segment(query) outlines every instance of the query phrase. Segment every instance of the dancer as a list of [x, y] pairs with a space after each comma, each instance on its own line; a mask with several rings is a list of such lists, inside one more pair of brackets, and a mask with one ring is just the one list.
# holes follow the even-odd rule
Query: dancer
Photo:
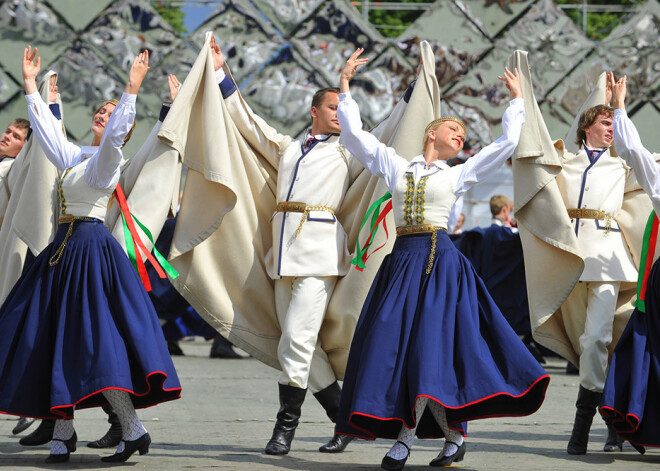
[[[640, 298], [630, 319], [614, 350], [604, 389], [600, 412], [619, 436], [626, 439], [641, 453], [645, 452], [644, 446], [660, 447], [660, 405], [657, 399], [660, 392], [660, 361], [658, 346], [660, 330], [660, 263], [656, 261], [650, 270], [644, 293], [640, 291]], [[632, 168], [638, 182], [651, 199], [656, 216], [655, 223], [657, 228], [657, 216], [660, 212], [660, 155], [649, 152], [643, 145], [636, 129], [625, 111], [626, 75], [615, 82], [611, 74], [609, 80], [612, 87], [613, 127], [613, 137], [616, 150]], [[650, 241], [652, 245], [648, 250], [652, 251], [656, 241]], [[650, 265], [653, 261], [649, 259], [645, 262]]]
[[512, 100], [501, 121], [505, 135], [460, 166], [448, 168], [446, 160], [457, 155], [463, 147], [465, 128], [461, 120], [454, 117], [443, 117], [430, 122], [426, 129], [423, 154], [408, 162], [362, 129], [358, 106], [351, 97], [349, 83], [357, 68], [368, 60], [358, 58], [364, 50], [358, 49], [349, 59], [341, 74], [338, 116], [345, 145], [371, 173], [384, 179], [392, 195], [397, 237], [392, 253], [384, 260], [363, 307], [352, 344], [346, 371], [337, 427], [339, 433], [370, 439], [378, 437], [397, 439], [396, 443], [382, 460], [381, 467], [388, 470], [401, 470], [409, 456], [415, 434], [421, 437], [446, 437], [444, 448], [430, 466], [446, 466], [463, 459], [466, 449], [463, 422], [483, 417], [528, 415], [537, 410], [543, 401], [549, 378], [508, 325], [470, 264], [453, 246], [444, 228], [454, 201], [472, 185], [483, 180], [510, 157], [517, 144], [525, 115], [518, 72], [505, 69], [503, 80], [509, 89]]
[[[93, 146], [80, 147], [68, 142], [58, 129], [59, 125], [37, 92], [35, 79], [40, 69], [40, 59], [35, 48], [27, 47], [23, 56], [23, 74], [30, 121], [36, 137], [51, 162], [63, 172], [58, 187], [60, 202], [60, 226], [53, 242], [44, 249], [21, 277], [0, 309], [0, 413], [56, 419], [48, 462], [65, 462], [76, 448], [77, 438], [72, 421], [74, 409], [101, 406], [110, 403], [119, 417], [122, 429], [122, 439], [114, 455], [102, 458], [106, 462], [125, 462], [134, 452], [147, 453], [151, 440], [135, 412], [135, 407], [140, 408], [179, 398], [181, 388], [164, 340], [158, 319], [134, 269], [120, 246], [103, 224], [108, 202], [118, 180], [123, 146], [134, 126], [136, 96], [148, 69], [148, 52], [140, 53], [133, 62], [124, 94], [119, 102], [109, 101], [100, 106], [94, 114], [92, 122]], [[23, 375], [27, 369], [34, 374]]]

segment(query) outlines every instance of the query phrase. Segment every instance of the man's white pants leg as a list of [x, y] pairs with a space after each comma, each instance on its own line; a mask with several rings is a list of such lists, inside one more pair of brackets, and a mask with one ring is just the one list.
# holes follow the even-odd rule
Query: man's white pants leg
[[582, 282], [577, 284], [567, 299], [562, 309], [567, 309], [569, 316], [563, 316], [570, 339], [580, 356], [579, 369], [580, 385], [591, 391], [602, 392], [606, 380], [609, 358], [608, 347], [612, 341], [612, 333], [617, 300], [620, 282]]
[[321, 389], [334, 382], [335, 378], [326, 356], [320, 347], [318, 336], [329, 300], [338, 277], [286, 277], [275, 280], [275, 294], [276, 310], [282, 333], [278, 346], [278, 359], [282, 368], [282, 372], [278, 383], [306, 389], [310, 378], [310, 369], [313, 368], [313, 380], [309, 386]]

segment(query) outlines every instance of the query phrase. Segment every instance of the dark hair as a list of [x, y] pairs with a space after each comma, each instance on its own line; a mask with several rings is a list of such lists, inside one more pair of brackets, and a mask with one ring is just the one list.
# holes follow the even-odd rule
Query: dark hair
[[575, 143], [579, 146], [584, 142], [586, 142], [586, 135], [585, 130], [591, 126], [600, 115], [605, 115], [611, 118], [614, 114], [614, 110], [612, 107], [605, 105], [597, 105], [586, 110], [582, 113], [579, 119], [576, 139]]
[[319, 107], [323, 101], [324, 98], [327, 93], [334, 93], [339, 94], [340, 92], [339, 88], [333, 87], [329, 87], [320, 89], [315, 93], [313, 97], [311, 107]]

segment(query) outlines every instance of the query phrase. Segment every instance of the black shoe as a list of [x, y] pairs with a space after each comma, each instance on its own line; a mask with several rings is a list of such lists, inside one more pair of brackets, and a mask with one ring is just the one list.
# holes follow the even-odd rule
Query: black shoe
[[646, 451], [644, 446], [635, 444], [629, 441], [629, 442], [633, 448], [641, 454], [645, 454], [645, 450]]
[[76, 450], [77, 436], [75, 430], [72, 437], [66, 440], [52, 439], [52, 441], [58, 441], [63, 442], [67, 449], [67, 452], [63, 454], [51, 454], [46, 458], [45, 463], [59, 463], [68, 462], [70, 457], [70, 453], [75, 452]]
[[55, 424], [55, 420], [51, 419], [44, 419], [33, 432], [19, 440], [19, 444], [26, 446], [37, 446], [45, 444], [51, 441]]
[[344, 451], [346, 447], [354, 438], [353, 436], [342, 435], [335, 433], [334, 435], [328, 443], [320, 447], [319, 451], [323, 453], [339, 453]]
[[388, 471], [400, 471], [404, 466], [406, 462], [410, 455], [410, 448], [404, 443], [400, 441], [395, 442], [400, 443], [409, 451], [405, 458], [397, 460], [387, 455], [384, 456], [381, 463], [381, 468]]
[[167, 341], [167, 344], [168, 350], [171, 356], [183, 356], [185, 355], [178, 343], [178, 341]]
[[126, 462], [135, 451], [139, 451], [140, 456], [148, 453], [151, 440], [149, 433], [146, 433], [134, 441], [124, 441], [125, 446], [123, 451], [119, 453], [115, 453], [114, 455], [101, 458], [101, 461], [106, 462]]
[[16, 426], [12, 429], [12, 434], [16, 435], [22, 432], [28, 428], [34, 423], [35, 419], [30, 417], [21, 417], [18, 422]]
[[307, 390], [298, 388], [292, 386], [279, 384], [279, 390], [280, 408], [277, 415], [277, 419], [272, 436], [265, 448], [265, 453], [269, 455], [284, 455], [288, 453], [298, 424], [301, 413], [301, 407], [305, 397]]
[[209, 357], [212, 358], [235, 359], [241, 359], [244, 358], [233, 350], [233, 345], [226, 339], [219, 334], [214, 340], [210, 352]]
[[576, 412], [574, 424], [572, 432], [567, 448], [567, 453], [573, 455], [586, 455], [590, 428], [598, 405], [602, 397], [602, 392], [590, 391], [580, 385], [578, 396], [576, 403]]
[[121, 425], [117, 419], [116, 423], [112, 422], [110, 427], [104, 436], [99, 439], [95, 441], [89, 442], [87, 444], [88, 447], [96, 449], [105, 448], [112, 448], [118, 446], [121, 440], [122, 436], [122, 430]]
[[623, 447], [623, 443], [624, 439], [619, 436], [616, 432], [614, 428], [609, 421], [606, 421], [608, 432], [607, 438], [603, 450], [605, 452], [621, 452]]
[[462, 461], [466, 452], [466, 442], [464, 441], [459, 445], [453, 442], [447, 442], [444, 444], [452, 443], [458, 447], [457, 451], [453, 455], [444, 456], [444, 447], [442, 452], [434, 459], [429, 463], [429, 466], [434, 467], [445, 467], [449, 466], [453, 463]]

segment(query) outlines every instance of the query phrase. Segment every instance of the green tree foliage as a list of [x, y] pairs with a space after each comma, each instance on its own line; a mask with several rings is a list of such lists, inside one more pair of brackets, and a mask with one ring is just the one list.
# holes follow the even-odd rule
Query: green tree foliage
[[[384, 36], [394, 38], [398, 36], [426, 10], [421, 9], [411, 10], [397, 10], [369, 9], [368, 15], [370, 23], [376, 26]], [[402, 0], [398, 3], [432, 3], [434, 0]], [[353, 2], [360, 12], [362, 10], [361, 1]]]
[[187, 29], [184, 26], [184, 14], [180, 7], [171, 5], [171, 2], [164, 0], [152, 0], [152, 5], [158, 13], [174, 30], [180, 34], [187, 33]]
[[[596, 40], [601, 40], [608, 36], [611, 31], [615, 28], [626, 14], [625, 12], [587, 12], [587, 24], [586, 35], [590, 38]], [[562, 9], [582, 30], [583, 18], [582, 0], [555, 0], [556, 4], [567, 5], [573, 5], [578, 4], [579, 8]], [[614, 5], [633, 6], [641, 3], [641, 0], [625, 0], [591, 1], [587, 3], [594, 5]]]

